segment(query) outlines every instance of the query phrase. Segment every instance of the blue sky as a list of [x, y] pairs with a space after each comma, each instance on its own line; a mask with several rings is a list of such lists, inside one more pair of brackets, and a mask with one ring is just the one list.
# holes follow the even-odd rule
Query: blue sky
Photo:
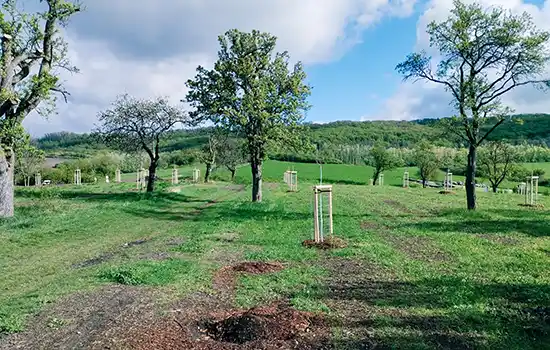
[[[24, 125], [33, 136], [59, 131], [88, 132], [95, 126], [98, 112], [106, 109], [118, 94], [127, 93], [142, 98], [165, 96], [176, 104], [187, 94], [186, 80], [194, 76], [198, 65], [212, 67], [218, 49], [217, 36], [232, 28], [247, 31], [257, 29], [278, 36], [278, 51], [288, 50], [293, 60], [304, 61], [309, 83], [314, 87], [309, 101], [313, 106], [307, 116], [307, 121], [322, 122], [338, 120], [367, 120], [380, 119], [403, 120], [447, 116], [454, 112], [449, 106], [449, 95], [443, 89], [420, 83], [404, 83], [394, 70], [396, 65], [416, 48], [427, 48], [423, 32], [428, 21], [447, 19], [453, 0], [184, 0], [164, 0], [161, 7], [158, 0], [140, 0], [140, 6], [133, 0], [117, 0], [114, 7], [112, 0], [86, 1], [86, 10], [74, 17], [66, 31], [71, 62], [81, 70], [80, 75], [62, 75], [66, 89], [72, 94], [68, 104], [60, 103], [57, 114], [45, 119], [35, 114], [26, 118]], [[550, 100], [546, 94], [525, 87], [505, 96], [504, 103], [519, 113], [550, 113]], [[480, 0], [484, 6], [503, 5], [517, 14], [528, 10], [539, 28], [550, 30], [550, 6], [544, 6], [543, 0]]]
[[313, 106], [307, 117], [307, 121], [324, 122], [338, 120], [358, 120], [363, 116], [368, 117], [382, 112], [382, 103], [388, 98], [394, 94], [402, 79], [395, 71], [395, 66], [404, 59], [406, 55], [412, 52], [416, 39], [416, 26], [418, 19], [418, 11], [413, 16], [406, 18], [392, 18], [383, 20], [377, 25], [365, 31], [362, 36], [362, 42], [354, 47], [338, 60], [328, 63], [315, 65], [306, 67], [310, 84], [314, 87], [310, 100]]

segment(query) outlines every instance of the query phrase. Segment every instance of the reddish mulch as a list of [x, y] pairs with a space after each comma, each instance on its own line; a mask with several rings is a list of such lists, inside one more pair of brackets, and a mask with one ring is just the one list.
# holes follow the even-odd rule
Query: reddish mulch
[[270, 305], [258, 307], [247, 310], [237, 310], [213, 313], [192, 322], [183, 323], [176, 319], [171, 323], [166, 321], [148, 329], [140, 329], [127, 345], [134, 349], [187, 349], [191, 350], [248, 349], [328, 349], [328, 339], [330, 332], [321, 316], [306, 312], [302, 312], [294, 309], [286, 302], [278, 302]]
[[284, 266], [280, 263], [276, 262], [275, 263], [263, 262], [243, 262], [232, 267], [233, 271], [242, 272], [253, 274], [257, 274], [277, 272], [283, 270]]
[[313, 240], [306, 240], [301, 244], [304, 246], [309, 248], [313, 248], [312, 247], [325, 250], [330, 249], [338, 249], [347, 247], [347, 242], [344, 240], [340, 238], [334, 236], [330, 236], [326, 238], [325, 238], [323, 242], [318, 243]]

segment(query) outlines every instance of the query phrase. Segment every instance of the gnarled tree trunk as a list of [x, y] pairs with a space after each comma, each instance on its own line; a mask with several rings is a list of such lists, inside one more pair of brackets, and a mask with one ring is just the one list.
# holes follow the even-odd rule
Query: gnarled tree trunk
[[13, 168], [14, 161], [13, 156], [10, 151], [5, 151], [0, 148], [0, 217], [10, 217], [14, 216], [14, 178], [13, 180], [14, 166]]
[[465, 185], [467, 201], [467, 208], [470, 210], [475, 210], [476, 208], [475, 178], [476, 170], [476, 162], [477, 150], [475, 145], [470, 144], [469, 149], [467, 160], [468, 159], [466, 174], [466, 181]]
[[252, 175], [252, 202], [262, 202], [262, 159], [252, 159], [251, 165]]

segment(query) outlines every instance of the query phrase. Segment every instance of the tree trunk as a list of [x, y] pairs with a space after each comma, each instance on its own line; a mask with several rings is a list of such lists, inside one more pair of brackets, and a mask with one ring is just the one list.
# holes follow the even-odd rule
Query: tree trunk
[[469, 149], [468, 156], [468, 160], [466, 172], [466, 181], [465, 185], [467, 201], [467, 206], [468, 210], [476, 210], [476, 195], [475, 190], [476, 192], [475, 184], [476, 164], [477, 148], [472, 144], [470, 144]]
[[497, 193], [498, 189], [498, 185], [496, 184], [492, 184], [492, 188], [494, 193]]
[[11, 156], [6, 157], [6, 153], [4, 152], [0, 146], [0, 217], [14, 217], [14, 191], [13, 170], [13, 166], [14, 162]]
[[422, 179], [423, 187], [424, 188], [426, 188], [427, 182], [427, 180], [426, 179]]
[[373, 185], [374, 187], [377, 183], [378, 178], [380, 174], [380, 171], [376, 171], [375, 169], [375, 172], [373, 176]]
[[210, 163], [206, 163], [206, 169], [204, 178], [204, 182], [207, 183], [209, 182], [209, 180], [212, 170], [212, 164]]
[[149, 168], [149, 175], [148, 179], [146, 192], [153, 192], [154, 190], [156, 178], [156, 173], [157, 165], [156, 161], [151, 161]]
[[230, 170], [231, 174], [231, 182], [234, 182], [235, 177], [236, 169], [232, 169]]
[[256, 159], [251, 161], [252, 179], [252, 202], [262, 202], [262, 160]]

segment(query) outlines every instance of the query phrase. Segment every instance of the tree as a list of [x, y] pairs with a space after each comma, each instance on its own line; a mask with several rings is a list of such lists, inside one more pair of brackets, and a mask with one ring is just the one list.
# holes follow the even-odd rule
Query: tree
[[228, 138], [222, 145], [219, 152], [220, 154], [219, 158], [221, 165], [226, 167], [231, 173], [231, 181], [233, 182], [235, 178], [235, 174], [238, 166], [244, 163], [246, 163], [245, 150], [241, 141], [237, 139], [233, 138]]
[[488, 179], [491, 184], [493, 190], [496, 194], [499, 185], [510, 175], [514, 167], [515, 155], [513, 147], [503, 142], [494, 141], [488, 143], [479, 149], [479, 161], [481, 174]]
[[294, 135], [291, 129], [303, 121], [303, 113], [308, 107], [307, 98], [310, 94], [310, 88], [304, 81], [306, 76], [301, 63], [296, 63], [293, 68], [289, 68], [289, 56], [287, 52], [275, 52], [277, 38], [271, 34], [255, 31], [247, 33], [233, 29], [218, 38], [221, 48], [218, 53], [218, 59], [211, 71], [199, 66], [195, 78], [187, 81], [189, 91], [185, 99], [196, 109], [192, 114], [196, 123], [209, 120], [216, 125], [235, 133], [245, 139], [252, 173], [252, 201], [258, 202], [262, 201], [262, 166], [269, 142], [291, 142]]
[[45, 153], [29, 144], [26, 144], [23, 148], [18, 150], [16, 153], [16, 170], [21, 177], [23, 178], [25, 187], [30, 185], [30, 178], [39, 172], [41, 168], [44, 164], [45, 158]]
[[208, 143], [203, 146], [199, 156], [200, 161], [206, 165], [205, 175], [204, 178], [204, 182], [208, 182], [212, 171], [216, 168], [217, 155], [219, 151], [222, 140], [219, 134], [215, 133], [208, 136]]
[[[14, 215], [13, 194], [13, 181], [15, 162], [14, 144], [25, 117], [35, 109], [42, 114], [52, 113], [56, 100], [56, 93], [61, 93], [66, 100], [68, 94], [61, 85], [59, 77], [60, 70], [77, 71], [75, 67], [70, 66], [67, 57], [67, 45], [59, 31], [59, 26], [66, 25], [71, 16], [80, 10], [79, 5], [65, 0], [45, 0], [46, 10], [34, 13], [21, 13], [22, 5], [16, 0], [3, 0], [0, 11], [0, 69], [2, 73], [0, 77], [0, 217], [9, 217]], [[48, 102], [44, 108], [38, 108], [42, 102]]]
[[423, 186], [425, 189], [427, 181], [434, 177], [436, 173], [439, 168], [440, 163], [432, 145], [428, 141], [424, 141], [417, 144], [413, 152], [413, 158], [415, 163], [418, 168], [418, 174], [422, 180]]
[[373, 183], [375, 186], [379, 176], [383, 171], [393, 169], [399, 165], [399, 159], [381, 144], [377, 144], [371, 148], [365, 161], [366, 164], [374, 167]]
[[[455, 134], [467, 143], [468, 149], [466, 177], [467, 208], [473, 211], [476, 207], [475, 184], [477, 149], [490, 134], [507, 119], [510, 112], [501, 102], [502, 96], [519, 86], [534, 85], [543, 88], [548, 85], [548, 80], [539, 78], [543, 74], [550, 55], [547, 47], [550, 36], [549, 32], [537, 30], [528, 14], [516, 15], [499, 7], [484, 9], [478, 4], [465, 4], [459, 0], [455, 0], [449, 19], [442, 22], [433, 22], [428, 25], [427, 32], [430, 37], [430, 45], [439, 51], [440, 59], [434, 71], [431, 66], [433, 59], [424, 52], [411, 54], [396, 68], [406, 79], [422, 80], [442, 85], [452, 96], [453, 104], [458, 114], [444, 123], [447, 131]], [[488, 123], [492, 123], [482, 133], [481, 128], [486, 127]]]
[[98, 118], [100, 124], [94, 133], [107, 145], [125, 152], [135, 152], [144, 151], [149, 157], [149, 177], [147, 183], [147, 192], [153, 192], [156, 176], [156, 170], [158, 166], [160, 157], [160, 143], [167, 132], [173, 129], [176, 124], [188, 122], [187, 114], [180, 108], [170, 105], [166, 98], [159, 98], [151, 100], [138, 99], [125, 94], [118, 97], [112, 104], [112, 108], [99, 113]]

